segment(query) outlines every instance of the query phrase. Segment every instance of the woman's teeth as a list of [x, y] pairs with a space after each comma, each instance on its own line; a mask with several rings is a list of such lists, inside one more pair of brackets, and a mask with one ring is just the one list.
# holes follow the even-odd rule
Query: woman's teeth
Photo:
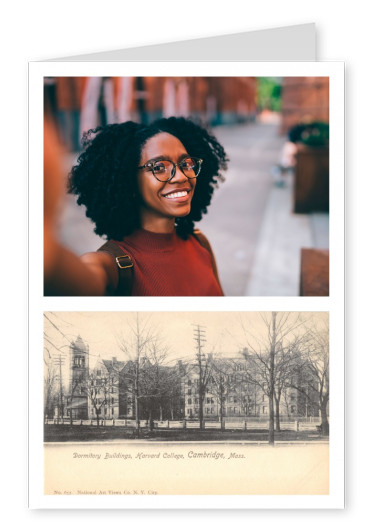
[[178, 192], [165, 195], [166, 198], [174, 198], [183, 197], [188, 195], [188, 192], [186, 191], [181, 191], [183, 192]]

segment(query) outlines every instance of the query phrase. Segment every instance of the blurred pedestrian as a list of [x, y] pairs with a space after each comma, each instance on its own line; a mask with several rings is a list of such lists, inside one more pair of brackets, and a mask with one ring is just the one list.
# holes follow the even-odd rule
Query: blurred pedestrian
[[76, 152], [80, 150], [80, 134], [79, 127], [82, 95], [84, 84], [84, 78], [76, 77], [56, 77], [56, 101], [59, 127], [61, 134], [61, 138], [68, 151]]

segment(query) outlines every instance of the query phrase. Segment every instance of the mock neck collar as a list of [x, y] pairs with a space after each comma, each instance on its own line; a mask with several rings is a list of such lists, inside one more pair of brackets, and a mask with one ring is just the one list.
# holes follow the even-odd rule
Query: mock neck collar
[[136, 230], [130, 235], [125, 238], [125, 240], [131, 241], [136, 247], [150, 251], [164, 251], [169, 250], [173, 248], [177, 239], [177, 236], [175, 228], [172, 233], [158, 233], [149, 231], [141, 228]]

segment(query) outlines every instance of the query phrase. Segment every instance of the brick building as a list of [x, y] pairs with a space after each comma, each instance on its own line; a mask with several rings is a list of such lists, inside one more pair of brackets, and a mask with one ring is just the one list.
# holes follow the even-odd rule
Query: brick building
[[292, 126], [301, 123], [309, 123], [315, 121], [320, 121], [329, 123], [329, 78], [325, 77], [284, 77], [282, 83], [282, 112], [281, 133], [286, 134]]
[[[252, 356], [231, 354], [215, 358], [209, 354], [207, 361], [202, 362], [204, 369], [208, 368], [204, 381], [203, 406], [203, 414], [205, 419], [264, 417], [269, 417], [269, 398], [267, 392], [267, 382], [264, 383], [264, 387], [255, 381], [260, 380]], [[284, 417], [306, 417], [319, 415], [318, 408], [313, 406], [307, 395], [312, 399], [316, 392], [313, 388], [312, 383], [308, 381], [306, 371], [297, 368], [293, 373], [291, 380], [286, 384], [281, 395], [279, 414]], [[200, 386], [199, 364], [190, 364], [185, 367], [185, 372], [182, 378], [182, 394], [184, 401], [184, 418], [198, 418], [199, 414]]]
[[[261, 382], [257, 360], [246, 352], [216, 356], [210, 354], [202, 357], [200, 370], [199, 364], [194, 362], [186, 363], [178, 362], [175, 366], [153, 365], [147, 358], [140, 360], [138, 367], [134, 361], [118, 361], [116, 357], [109, 359], [99, 360], [90, 372], [88, 363], [89, 348], [80, 336], [70, 345], [71, 357], [71, 374], [67, 413], [74, 419], [136, 419], [136, 397], [139, 420], [194, 419], [199, 418], [200, 396], [203, 400], [203, 418], [209, 420], [260, 418], [267, 418], [269, 414], [269, 398], [267, 392], [267, 381]], [[298, 365], [290, 371], [290, 378], [286, 381], [280, 397], [279, 413], [281, 417], [295, 418], [319, 416], [318, 407], [313, 405], [317, 391], [302, 365]], [[136, 384], [136, 371], [139, 378]]]

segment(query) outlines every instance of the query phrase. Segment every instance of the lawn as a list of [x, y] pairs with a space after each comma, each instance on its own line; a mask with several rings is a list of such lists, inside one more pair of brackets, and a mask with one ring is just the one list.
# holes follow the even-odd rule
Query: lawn
[[[156, 429], [151, 431], [146, 429], [141, 429], [138, 438], [135, 429], [122, 427], [84, 426], [54, 425], [45, 425], [44, 436], [45, 442], [94, 441], [117, 440], [133, 440], [137, 439], [155, 441], [228, 441], [235, 440], [254, 441], [259, 442], [268, 441], [268, 430], [229, 430], [225, 431], [205, 429], [206, 430], [192, 429]], [[302, 431], [298, 432], [290, 430], [286, 430], [279, 432], [275, 432], [275, 441], [324, 441], [329, 438], [321, 436], [318, 432], [308, 431]]]

